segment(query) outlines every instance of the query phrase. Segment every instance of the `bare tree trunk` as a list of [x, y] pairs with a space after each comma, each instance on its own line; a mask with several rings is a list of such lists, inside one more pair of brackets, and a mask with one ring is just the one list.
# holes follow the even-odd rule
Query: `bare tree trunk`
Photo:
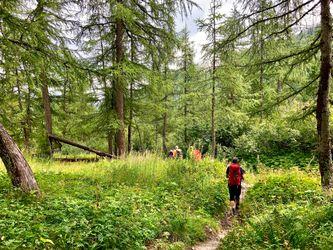
[[[47, 83], [45, 82], [46, 78], [46, 76], [43, 76], [42, 81], [43, 81], [42, 90], [42, 95], [44, 111], [45, 125], [46, 130], [48, 134], [52, 134], [52, 118], [51, 111], [50, 98], [49, 94], [48, 87]], [[43, 75], [45, 74], [44, 72]]]
[[24, 136], [24, 141], [25, 149], [29, 151], [30, 149], [30, 138], [32, 130], [32, 121], [31, 102], [31, 89], [30, 82], [28, 74], [26, 67], [25, 66], [25, 70], [27, 85], [28, 90], [25, 96], [26, 109], [25, 110], [25, 117]]
[[114, 137], [112, 132], [109, 132], [108, 137], [108, 152], [109, 154], [113, 154], [114, 148], [113, 150], [113, 145]]
[[42, 88], [42, 96], [44, 111], [45, 127], [46, 129], [47, 139], [49, 143], [50, 148], [49, 151], [49, 156], [52, 156], [53, 152], [53, 148], [51, 143], [49, 140], [48, 135], [54, 134], [52, 132], [52, 120], [51, 109], [50, 98], [48, 89], [47, 78], [46, 74], [45, 69], [43, 69], [41, 74]]
[[[19, 78], [18, 71], [16, 68], [15, 72], [16, 76], [16, 85], [18, 93], [18, 101], [20, 112], [23, 113], [24, 111], [22, 99], [22, 95], [20, 83]], [[25, 117], [20, 121], [21, 125], [21, 128], [23, 133], [24, 141], [24, 146], [27, 151], [29, 147], [29, 146], [27, 142], [29, 140], [28, 138], [26, 126], [26, 117]]]
[[264, 107], [264, 67], [262, 63], [264, 59], [263, 60], [264, 43], [263, 38], [262, 29], [261, 27], [260, 36], [260, 47], [259, 45], [260, 51], [260, 71], [259, 81], [260, 89], [260, 94], [261, 98], [260, 105], [260, 111], [261, 109], [260, 116], [262, 120], [264, 115], [263, 111]]
[[[265, 47], [264, 34], [264, 28], [263, 24], [260, 24], [258, 32], [259, 32], [259, 47], [260, 61], [259, 78], [260, 98], [260, 118], [263, 119], [264, 115], [264, 110], [263, 112], [264, 106], [264, 101], [265, 97], [264, 88], [264, 67], [263, 63], [264, 59], [264, 51]], [[261, 9], [265, 8], [265, 1], [260, 0], [259, 7], [259, 9]], [[264, 19], [264, 14], [262, 11], [260, 14], [260, 21]]]
[[[115, 110], [118, 118], [119, 126], [116, 133], [117, 155], [121, 156], [125, 154], [125, 142], [124, 119], [124, 89], [123, 82], [124, 80], [121, 72], [116, 76], [115, 83]], [[115, 42], [116, 58], [116, 62], [118, 66], [122, 65], [124, 58], [124, 37], [125, 27], [122, 19], [118, 18], [116, 21], [116, 37]], [[122, 3], [122, 0], [117, 0], [117, 3]]]
[[162, 144], [163, 152], [166, 153], [167, 153], [166, 137], [167, 123], [167, 112], [164, 112], [163, 115], [163, 121], [162, 136]]
[[38, 196], [40, 195], [40, 191], [32, 170], [19, 149], [13, 140], [10, 136], [5, 129], [1, 123], [0, 125], [0, 156], [6, 168], [7, 172], [11, 179], [13, 186], [20, 188], [25, 192], [35, 191]]
[[105, 157], [113, 158], [113, 155], [110, 154], [105, 152], [88, 147], [75, 142], [71, 141], [67, 139], [63, 138], [53, 135], [49, 135], [49, 138], [59, 143], [61, 142], [72, 146], [75, 147], [94, 153], [100, 156]]
[[[67, 115], [67, 91], [68, 93], [67, 86], [67, 82], [69, 82], [69, 79], [68, 74], [67, 72], [67, 77], [65, 83], [64, 81], [63, 90], [63, 94], [62, 105], [62, 109], [65, 115], [66, 113]], [[64, 136], [65, 137], [67, 133], [68, 123], [67, 119], [65, 119], [62, 121], [63, 125], [62, 132], [62, 136]]]
[[330, 114], [329, 109], [330, 77], [331, 77], [331, 52], [332, 30], [332, 17], [330, 11], [330, 0], [321, 0], [321, 47], [320, 45], [321, 57], [320, 77], [317, 100], [317, 107], [316, 112], [317, 124], [319, 160], [319, 166], [321, 177], [321, 183], [324, 189], [331, 189], [333, 186], [333, 172], [331, 148], [331, 142], [329, 118]]
[[[107, 132], [107, 133], [108, 153], [111, 154], [115, 153], [116, 155], [116, 151], [114, 148], [114, 131], [111, 130], [113, 129], [109, 129]], [[101, 80], [103, 84], [104, 97], [106, 100], [106, 97], [109, 93], [110, 95], [109, 91], [111, 92], [114, 90], [110, 90], [107, 85], [107, 81], [106, 76], [104, 73], [101, 78]], [[101, 52], [102, 56], [101, 58], [102, 64], [102, 68], [104, 72], [105, 69], [105, 51], [103, 41], [101, 38], [100, 43]], [[101, 25], [99, 28], [99, 36], [102, 37], [103, 37], [103, 28]], [[111, 102], [112, 100], [111, 106], [113, 110], [115, 107], [113, 98], [113, 94]], [[101, 15], [99, 8], [97, 11], [98, 15]]]
[[216, 147], [216, 138], [215, 119], [215, 94], [216, 74], [216, 24], [215, 20], [216, 16], [216, 3], [214, 0], [213, 13], [213, 59], [212, 84], [212, 88], [211, 107], [211, 127], [212, 147], [212, 156], [215, 158], [217, 154]]
[[185, 97], [184, 112], [184, 121], [185, 119], [184, 128], [184, 141], [186, 146], [188, 146], [188, 139], [187, 124], [188, 108], [188, 104], [187, 100], [188, 96], [188, 90], [187, 86], [189, 81], [188, 70], [188, 61], [187, 61], [189, 56], [188, 55], [187, 47], [188, 39], [187, 28], [185, 31], [185, 40], [186, 38], [185, 45], [186, 43], [185, 49], [184, 68], [184, 74], [185, 72], [184, 81], [184, 93]]
[[138, 124], [137, 126], [136, 124], [136, 129], [138, 133], [140, 147], [139, 148], [141, 152], [143, 149], [143, 142], [140, 129]]
[[156, 120], [155, 127], [155, 144], [157, 149], [158, 147], [157, 148], [158, 145], [158, 133], [159, 135], [158, 126], [158, 120]]
[[[166, 154], [168, 150], [167, 147], [167, 112], [168, 108], [167, 104], [168, 94], [166, 93], [163, 99], [164, 105], [165, 110], [163, 114], [163, 119], [162, 136], [162, 149], [165, 154]], [[165, 63], [164, 68], [164, 80], [167, 81], [168, 68], [167, 63]]]
[[[184, 141], [186, 146], [188, 146], [188, 135], [187, 122], [188, 112], [187, 95], [188, 93], [187, 88], [186, 86], [184, 90], [185, 98], [184, 115], [185, 120], [184, 129]], [[185, 83], [186, 85], [186, 82]]]
[[26, 97], [26, 111], [25, 128], [24, 126], [25, 134], [24, 143], [27, 150], [30, 150], [30, 137], [32, 129], [32, 121], [31, 104], [31, 88], [29, 84], [28, 85], [28, 91]]

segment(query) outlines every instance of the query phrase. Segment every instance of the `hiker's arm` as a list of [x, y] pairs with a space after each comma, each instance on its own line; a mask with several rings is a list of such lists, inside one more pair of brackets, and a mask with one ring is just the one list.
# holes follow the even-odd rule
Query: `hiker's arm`
[[227, 166], [226, 173], [226, 178], [228, 178], [229, 174], [229, 166]]

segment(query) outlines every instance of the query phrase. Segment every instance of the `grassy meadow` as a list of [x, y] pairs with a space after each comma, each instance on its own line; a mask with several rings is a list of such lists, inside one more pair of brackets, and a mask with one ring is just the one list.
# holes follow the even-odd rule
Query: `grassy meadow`
[[[81, 162], [65, 163], [35, 159], [29, 160], [42, 191], [42, 196], [39, 200], [32, 195], [24, 195], [18, 190], [13, 189], [3, 166], [0, 166], [0, 249], [187, 249], [200, 241], [204, 241], [219, 230], [219, 222], [225, 215], [228, 209], [228, 196], [225, 175], [226, 162], [207, 159], [200, 161], [164, 159], [149, 153], [148, 155], [132, 155], [122, 160], [105, 161], [86, 163]], [[313, 168], [290, 168], [276, 169], [260, 163], [255, 169], [256, 174], [252, 173], [252, 163], [241, 162], [247, 170], [245, 178], [249, 188], [242, 204], [240, 217], [234, 219], [233, 228], [221, 242], [220, 249], [331, 249], [333, 242], [333, 208], [330, 196], [322, 191], [318, 171]]]
[[143, 249], [151, 247], [182, 249], [206, 238], [207, 232], [212, 233], [218, 229], [218, 217], [223, 216], [227, 208], [227, 189], [224, 177], [225, 163], [207, 159], [199, 163], [185, 160], [165, 160], [153, 155], [143, 156], [135, 155], [124, 160], [104, 161], [92, 163], [63, 163], [30, 159], [30, 164], [35, 174], [43, 194], [42, 199], [37, 199], [32, 196], [22, 195], [19, 190], [13, 190], [3, 166], [0, 167], [0, 248], [13, 249], [42, 249], [46, 248], [65, 249], [71, 248], [80, 249]]

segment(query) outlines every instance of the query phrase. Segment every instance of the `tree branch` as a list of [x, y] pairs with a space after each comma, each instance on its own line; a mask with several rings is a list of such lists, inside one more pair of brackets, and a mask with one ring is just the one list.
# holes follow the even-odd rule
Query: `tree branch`
[[318, 75], [317, 77], [304, 86], [297, 90], [287, 95], [283, 98], [280, 100], [279, 100], [271, 105], [268, 106], [262, 109], [260, 109], [252, 113], [250, 113], [250, 115], [254, 115], [262, 112], [267, 111], [267, 110], [279, 105], [280, 104], [292, 97], [298, 94], [310, 86], [319, 79], [320, 76]]
[[[230, 37], [233, 35], [230, 35], [228, 39], [222, 43], [219, 47], [223, 47], [222, 48], [228, 44], [234, 41], [249, 30], [253, 27], [261, 23], [265, 23], [265, 22], [274, 20], [282, 18], [292, 13], [297, 11], [310, 3], [314, 1], [312, 0], [310, 0], [306, 2], [289, 11], [279, 15], [270, 17], [256, 21], [241, 31], [233, 37]], [[319, 2], [318, 2], [314, 5], [316, 6]]]

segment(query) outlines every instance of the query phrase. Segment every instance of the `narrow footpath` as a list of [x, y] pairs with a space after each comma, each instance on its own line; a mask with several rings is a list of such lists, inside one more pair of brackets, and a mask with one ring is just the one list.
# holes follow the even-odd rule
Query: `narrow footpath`
[[[207, 240], [196, 245], [192, 247], [192, 250], [214, 250], [218, 249], [220, 242], [228, 233], [233, 227], [232, 223], [234, 216], [229, 212], [228, 212], [225, 217], [220, 223], [220, 228], [219, 232], [211, 237]], [[249, 187], [247, 183], [243, 183], [242, 186], [242, 191], [240, 199], [243, 200], [244, 197]]]

